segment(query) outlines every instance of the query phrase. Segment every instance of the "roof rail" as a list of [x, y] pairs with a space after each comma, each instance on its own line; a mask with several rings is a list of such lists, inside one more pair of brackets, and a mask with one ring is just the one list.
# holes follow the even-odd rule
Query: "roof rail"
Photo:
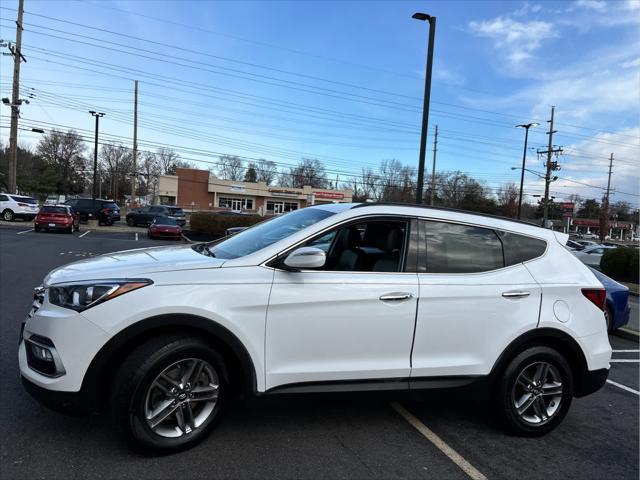
[[367, 203], [360, 203], [351, 208], [359, 208], [371, 206], [386, 206], [409, 207], [442, 211], [454, 212], [498, 219], [541, 228], [543, 228], [536, 223], [529, 222], [527, 221], [514, 219], [509, 217], [491, 214], [487, 214], [479, 212], [453, 208], [449, 207], [440, 207], [409, 203], [393, 202], [369, 202]]

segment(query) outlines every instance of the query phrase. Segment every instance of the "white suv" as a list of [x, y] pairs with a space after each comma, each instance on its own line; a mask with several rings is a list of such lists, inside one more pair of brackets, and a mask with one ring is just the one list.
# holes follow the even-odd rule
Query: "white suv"
[[603, 311], [606, 292], [590, 270], [564, 248], [567, 236], [520, 222], [447, 210], [401, 205], [367, 204], [336, 204], [305, 208], [265, 222], [216, 243], [132, 250], [83, 260], [51, 271], [37, 291], [21, 337], [19, 360], [24, 387], [45, 404], [75, 413], [109, 408], [116, 421], [136, 444], [162, 452], [182, 448], [203, 438], [219, 419], [225, 403], [238, 395], [259, 396], [287, 393], [393, 391], [416, 394], [435, 389], [456, 388], [488, 393], [510, 429], [521, 435], [539, 435], [556, 428], [568, 411], [572, 398], [592, 393], [606, 383], [611, 353]]
[[37, 200], [31, 197], [13, 194], [0, 193], [0, 214], [3, 220], [12, 222], [16, 219], [22, 219], [28, 221], [30, 221], [34, 219], [38, 213], [39, 209]]

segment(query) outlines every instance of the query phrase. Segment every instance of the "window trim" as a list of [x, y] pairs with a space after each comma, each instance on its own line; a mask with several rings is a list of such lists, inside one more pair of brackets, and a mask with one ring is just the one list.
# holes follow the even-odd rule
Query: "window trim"
[[[420, 217], [411, 216], [396, 214], [370, 214], [346, 219], [338, 223], [325, 228], [288, 247], [260, 264], [261, 266], [281, 272], [300, 273], [351, 274], [398, 275], [416, 275], [416, 265], [413, 266], [413, 271], [407, 271], [409, 255], [408, 254], [411, 244], [410, 239], [413, 226], [418, 224], [413, 220], [419, 220]], [[408, 235], [405, 235], [401, 263], [402, 267], [401, 271], [395, 272], [376, 272], [354, 271], [339, 271], [329, 270], [303, 269], [293, 271], [284, 269], [277, 266], [279, 259], [287, 255], [300, 246], [306, 243], [322, 236], [333, 230], [359, 224], [370, 221], [403, 221], [407, 224]]]
[[[420, 238], [419, 245], [421, 246], [419, 251], [423, 253], [417, 265], [417, 273], [422, 275], [441, 276], [482, 275], [497, 272], [522, 265], [530, 262], [539, 260], [546, 256], [549, 250], [549, 243], [547, 239], [511, 230], [484, 225], [454, 220], [429, 217], [419, 217], [420, 229]], [[435, 221], [468, 226], [490, 230], [496, 235], [502, 247], [502, 253], [504, 266], [500, 268], [478, 272], [465, 272], [437, 273], [426, 271], [427, 265], [427, 250], [426, 246], [427, 238], [427, 221]], [[504, 250], [504, 244], [498, 231], [524, 236], [545, 242], [545, 250], [541, 255], [526, 261], [517, 263], [507, 266], [506, 263], [506, 258]], [[424, 265], [424, 270], [420, 270], [421, 265]]]

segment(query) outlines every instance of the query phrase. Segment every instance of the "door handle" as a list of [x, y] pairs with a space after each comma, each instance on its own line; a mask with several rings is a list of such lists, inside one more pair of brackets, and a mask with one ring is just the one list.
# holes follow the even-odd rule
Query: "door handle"
[[505, 292], [501, 295], [505, 298], [521, 298], [526, 297], [530, 295], [530, 291], [514, 291], [510, 292]]
[[389, 294], [383, 295], [378, 298], [382, 301], [402, 301], [407, 300], [413, 297], [413, 295], [409, 293], [391, 293]]

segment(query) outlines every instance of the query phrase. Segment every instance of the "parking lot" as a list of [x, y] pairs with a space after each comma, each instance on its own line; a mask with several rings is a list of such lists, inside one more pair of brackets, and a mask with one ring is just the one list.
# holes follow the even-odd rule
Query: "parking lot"
[[[132, 453], [113, 430], [107, 417], [70, 418], [51, 412], [31, 399], [21, 388], [17, 366], [17, 338], [20, 323], [32, 302], [32, 290], [49, 270], [69, 262], [113, 251], [177, 243], [147, 240], [142, 232], [90, 233], [85, 229], [72, 235], [34, 232], [25, 227], [0, 227], [0, 302], [1, 306], [0, 351], [2, 383], [0, 464], [3, 478], [301, 478], [579, 478], [584, 479], [639, 478], [639, 342], [611, 336], [614, 358], [608, 384], [595, 394], [575, 401], [562, 425], [547, 436], [530, 440], [506, 435], [494, 421], [487, 406], [469, 399], [438, 399], [417, 403], [330, 399], [292, 400], [232, 405], [229, 414], [214, 433], [194, 449], [170, 456], [150, 458]], [[637, 321], [637, 299], [632, 317]]]

